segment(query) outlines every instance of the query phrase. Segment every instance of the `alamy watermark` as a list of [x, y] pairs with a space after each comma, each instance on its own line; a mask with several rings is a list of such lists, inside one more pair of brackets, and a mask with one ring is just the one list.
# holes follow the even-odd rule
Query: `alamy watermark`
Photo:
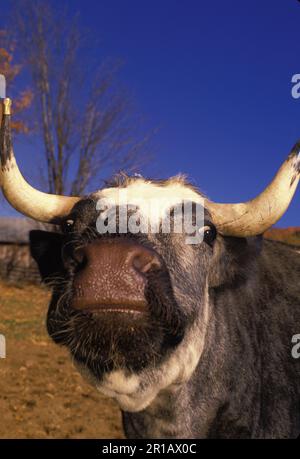
[[[291, 352], [292, 357], [295, 359], [299, 359], [300, 357], [300, 334], [294, 334], [291, 341], [293, 345]], [[294, 74], [292, 77], [291, 82], [294, 84], [291, 91], [292, 96], [295, 100], [300, 98], [300, 74]]]
[[294, 346], [292, 347], [291, 354], [294, 359], [296, 359], [300, 358], [300, 334], [294, 334], [291, 341]]
[[4, 335], [0, 334], [0, 358], [6, 358], [6, 340]]
[[300, 97], [300, 74], [294, 74], [292, 77], [292, 78], [291, 82], [294, 84], [291, 91], [292, 97], [295, 99], [299, 99]]
[[199, 197], [199, 202], [194, 202], [182, 199], [159, 197], [161, 198], [134, 198], [132, 203], [128, 198], [126, 189], [117, 191], [115, 196], [107, 198], [103, 197], [97, 201], [96, 209], [100, 212], [96, 222], [97, 231], [101, 234], [124, 234], [128, 233], [135, 234], [180, 233], [185, 234], [185, 240], [186, 244], [198, 244], [203, 241], [204, 231], [204, 200]]

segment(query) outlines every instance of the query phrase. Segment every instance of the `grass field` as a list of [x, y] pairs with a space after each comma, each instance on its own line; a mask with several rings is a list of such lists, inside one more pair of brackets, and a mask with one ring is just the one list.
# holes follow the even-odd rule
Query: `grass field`
[[104, 397], [93, 388], [86, 384], [73, 366], [66, 350], [57, 346], [48, 338], [45, 326], [45, 320], [49, 296], [49, 292], [42, 288], [31, 286], [26, 286], [22, 288], [5, 284], [0, 282], [0, 334], [5, 335], [7, 350], [6, 359], [0, 359], [0, 438], [122, 438], [121, 421], [120, 413], [113, 401]]

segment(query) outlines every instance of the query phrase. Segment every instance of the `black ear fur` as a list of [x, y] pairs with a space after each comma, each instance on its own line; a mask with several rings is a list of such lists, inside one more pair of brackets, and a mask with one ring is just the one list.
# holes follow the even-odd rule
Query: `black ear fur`
[[51, 282], [51, 278], [56, 275], [62, 273], [63, 269], [62, 256], [61, 254], [62, 250], [63, 235], [58, 233], [36, 230], [32, 230], [29, 234], [31, 256], [32, 256], [38, 265], [43, 283]]
[[236, 286], [247, 278], [249, 273], [255, 269], [255, 263], [262, 248], [262, 236], [257, 236], [255, 237], [247, 238], [225, 237], [220, 237], [216, 242], [214, 249], [214, 257], [211, 270], [209, 274], [209, 283], [211, 287], [232, 286]]

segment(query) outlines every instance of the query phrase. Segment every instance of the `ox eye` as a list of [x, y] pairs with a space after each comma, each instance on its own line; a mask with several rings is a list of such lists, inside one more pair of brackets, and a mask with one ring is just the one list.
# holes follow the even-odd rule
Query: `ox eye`
[[74, 222], [75, 223], [73, 219], [68, 219], [64, 221], [62, 227], [63, 231], [67, 233], [72, 231], [74, 226]]
[[203, 241], [209, 245], [211, 246], [213, 243], [217, 235], [217, 233], [216, 229], [214, 225], [206, 225], [198, 231], [203, 234]]

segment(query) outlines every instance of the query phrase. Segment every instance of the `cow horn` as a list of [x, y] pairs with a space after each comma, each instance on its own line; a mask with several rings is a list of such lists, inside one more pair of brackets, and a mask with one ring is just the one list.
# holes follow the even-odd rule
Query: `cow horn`
[[274, 178], [264, 191], [255, 198], [245, 203], [225, 204], [216, 203], [206, 200], [206, 206], [211, 214], [212, 218], [220, 233], [227, 236], [246, 237], [255, 236], [261, 234], [278, 221], [287, 209], [292, 199], [297, 187], [300, 176], [300, 141], [293, 148], [287, 159], [282, 165]]
[[0, 136], [0, 155], [1, 159], [0, 180], [1, 187], [4, 195], [10, 204], [18, 211], [29, 217], [42, 222], [58, 223], [62, 218], [68, 214], [74, 205], [81, 198], [55, 195], [44, 193], [37, 190], [28, 184], [20, 172], [14, 156], [11, 139], [10, 118], [11, 99], [5, 98], [2, 104], [3, 113]]

